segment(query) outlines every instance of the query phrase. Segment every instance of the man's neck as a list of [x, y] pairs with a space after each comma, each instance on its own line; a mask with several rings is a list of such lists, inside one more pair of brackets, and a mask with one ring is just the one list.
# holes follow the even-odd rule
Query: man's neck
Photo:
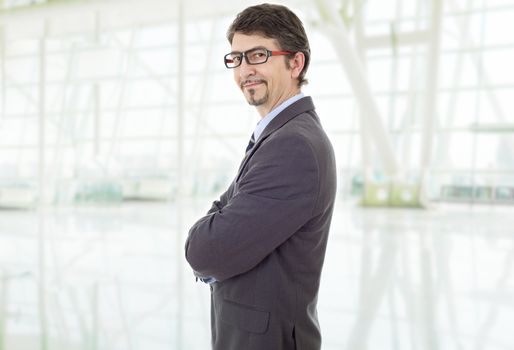
[[299, 88], [293, 90], [288, 94], [284, 96], [283, 96], [276, 102], [272, 105], [271, 106], [267, 104], [259, 106], [256, 107], [259, 114], [260, 114], [262, 120], [266, 115], [268, 115], [271, 111], [277, 107], [285, 101], [298, 94], [301, 92]]

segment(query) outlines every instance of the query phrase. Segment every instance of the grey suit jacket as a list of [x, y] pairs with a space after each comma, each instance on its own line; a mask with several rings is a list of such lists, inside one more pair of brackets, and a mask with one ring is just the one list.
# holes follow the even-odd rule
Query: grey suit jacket
[[245, 155], [235, 179], [225, 193], [213, 205], [209, 212], [191, 227], [186, 244], [186, 258], [197, 276], [213, 276], [218, 282], [211, 285], [211, 309], [212, 343], [214, 350], [315, 350], [321, 348], [321, 338], [316, 309], [317, 297], [336, 191], [336, 168], [332, 146], [321, 126], [310, 97], [304, 97], [277, 115], [266, 128], [251, 151]]

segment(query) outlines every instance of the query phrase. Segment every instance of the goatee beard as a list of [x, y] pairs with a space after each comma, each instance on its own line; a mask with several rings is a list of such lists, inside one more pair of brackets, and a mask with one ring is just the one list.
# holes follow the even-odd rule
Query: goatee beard
[[244, 86], [246, 83], [253, 82], [259, 82], [265, 85], [266, 90], [264, 96], [259, 99], [256, 98], [256, 89], [252, 88], [247, 89], [247, 92], [249, 96], [247, 96], [247, 100], [249, 104], [250, 105], [255, 106], [259, 106], [264, 104], [268, 101], [269, 97], [268, 91], [267, 88], [267, 83], [265, 80], [261, 79], [255, 80], [257, 79], [253, 79], [251, 80], [247, 80], [241, 83], [241, 88], [244, 92]]
[[264, 96], [262, 98], [258, 99], [256, 99], [255, 94], [256, 91], [253, 89], [249, 89], [248, 92], [250, 95], [247, 99], [249, 105], [255, 106], [259, 106], [265, 104], [268, 100], [268, 92], [266, 92]]

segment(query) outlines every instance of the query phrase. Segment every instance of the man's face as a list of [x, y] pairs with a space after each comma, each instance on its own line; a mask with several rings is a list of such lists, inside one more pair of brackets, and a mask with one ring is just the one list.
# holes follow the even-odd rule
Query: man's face
[[[250, 105], [256, 106], [262, 116], [266, 114], [282, 102], [296, 93], [297, 82], [292, 75], [291, 69], [286, 67], [285, 56], [271, 56], [266, 63], [255, 65], [249, 65], [244, 59], [239, 67], [233, 68], [235, 81], [242, 91]], [[239, 33], [235, 33], [232, 42], [232, 52], [244, 52], [251, 49], [262, 47], [272, 51], [276, 51], [281, 50], [274, 39], [267, 38], [257, 34], [247, 35]]]

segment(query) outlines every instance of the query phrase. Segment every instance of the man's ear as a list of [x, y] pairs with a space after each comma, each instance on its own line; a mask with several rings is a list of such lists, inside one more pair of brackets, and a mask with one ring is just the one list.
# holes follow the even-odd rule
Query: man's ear
[[304, 53], [300, 52], [296, 52], [294, 56], [291, 59], [290, 57], [291, 76], [293, 79], [297, 79], [300, 75], [304, 67], [305, 63], [305, 57]]

